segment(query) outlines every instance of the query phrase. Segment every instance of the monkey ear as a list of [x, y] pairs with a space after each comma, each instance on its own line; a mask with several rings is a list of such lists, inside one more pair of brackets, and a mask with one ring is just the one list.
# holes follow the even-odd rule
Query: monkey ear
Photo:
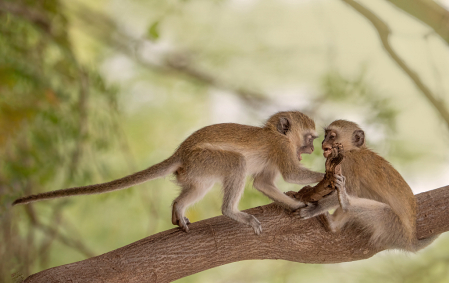
[[277, 130], [282, 134], [286, 135], [288, 131], [289, 131], [291, 127], [290, 122], [287, 118], [283, 117], [282, 116], [279, 120], [277, 127]]
[[365, 135], [363, 130], [355, 130], [353, 134], [353, 144], [358, 147], [361, 147], [365, 142]]

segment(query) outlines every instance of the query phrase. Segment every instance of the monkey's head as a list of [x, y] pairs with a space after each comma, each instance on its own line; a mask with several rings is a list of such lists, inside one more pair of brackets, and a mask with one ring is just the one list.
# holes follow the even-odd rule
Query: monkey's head
[[322, 143], [323, 155], [327, 158], [331, 152], [334, 143], [341, 143], [345, 151], [356, 150], [360, 149], [365, 147], [365, 136], [364, 132], [356, 123], [344, 120], [336, 120], [329, 125], [325, 130], [325, 137]]
[[295, 111], [289, 111], [287, 112], [279, 112], [270, 117], [267, 122], [265, 127], [269, 128], [274, 131], [283, 135], [289, 139], [296, 149], [297, 156], [299, 160], [302, 160], [301, 154], [310, 154], [314, 151], [313, 141], [317, 138], [317, 134], [315, 128], [315, 124], [313, 120], [309, 117], [301, 112]]

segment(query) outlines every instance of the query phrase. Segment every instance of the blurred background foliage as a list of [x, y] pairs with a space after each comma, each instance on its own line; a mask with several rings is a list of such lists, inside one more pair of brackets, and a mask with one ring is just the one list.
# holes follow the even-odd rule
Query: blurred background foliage
[[[107, 194], [41, 202], [12, 209], [9, 205], [15, 198], [32, 193], [102, 182], [117, 178], [157, 163], [171, 154], [179, 143], [195, 130], [208, 124], [226, 122], [261, 125], [268, 116], [279, 110], [297, 109], [312, 116], [320, 129], [336, 118], [355, 120], [366, 130], [370, 146], [389, 160], [400, 171], [416, 193], [448, 185], [449, 99], [449, 24], [448, 1], [415, 0], [355, 1], [321, 0], [317, 1], [219, 0], [131, 0], [70, 0], [0, 0], [0, 282], [16, 281], [41, 270], [95, 256], [172, 227], [170, 220], [170, 205], [178, 190], [170, 180], [159, 179], [127, 190]], [[234, 263], [178, 280], [184, 282], [377, 282], [449, 282], [448, 237], [444, 235], [435, 243], [415, 256], [395, 251], [383, 252], [366, 261], [329, 265], [311, 265], [280, 261], [251, 261]], [[189, 219], [195, 221], [220, 214], [221, 194], [218, 187], [188, 212]], [[241, 209], [267, 204], [269, 200], [254, 190], [250, 181], [240, 204]], [[318, 140], [314, 154], [304, 158], [305, 165], [316, 170], [324, 170], [324, 164]], [[298, 186], [279, 181], [281, 190], [299, 190]]]

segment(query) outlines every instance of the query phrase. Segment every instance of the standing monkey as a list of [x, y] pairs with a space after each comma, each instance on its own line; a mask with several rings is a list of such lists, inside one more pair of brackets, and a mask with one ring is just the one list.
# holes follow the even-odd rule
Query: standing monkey
[[[345, 151], [345, 157], [341, 164], [342, 175], [335, 175], [337, 191], [313, 204], [309, 204], [300, 211], [301, 218], [307, 219], [317, 215], [323, 214], [327, 228], [333, 232], [337, 232], [347, 224], [355, 223], [361, 226], [363, 230], [369, 233], [371, 243], [380, 248], [396, 248], [411, 251], [416, 251], [430, 244], [437, 236], [420, 240], [416, 239], [416, 204], [413, 192], [399, 173], [384, 159], [366, 147], [364, 131], [355, 123], [343, 120], [338, 120], [331, 123], [325, 130], [325, 138], [322, 143], [325, 158], [331, 153], [333, 143], [341, 143]], [[331, 216], [327, 210], [336, 209]]]
[[222, 209], [223, 214], [241, 223], [251, 226], [256, 234], [260, 234], [262, 230], [260, 222], [253, 216], [238, 210], [238, 204], [244, 189], [246, 176], [251, 175], [254, 179], [254, 187], [273, 200], [293, 210], [304, 207], [304, 203], [289, 197], [280, 191], [274, 184], [275, 179], [280, 175], [288, 182], [298, 184], [306, 184], [318, 182], [324, 177], [323, 173], [314, 172], [302, 167], [300, 163], [302, 153], [309, 154], [314, 151], [313, 140], [317, 137], [314, 121], [304, 114], [296, 111], [277, 113], [269, 118], [263, 127], [256, 127], [229, 123], [212, 125], [201, 129], [189, 136], [179, 147], [171, 157], [149, 168], [117, 180], [105, 183], [81, 187], [77, 187], [37, 194], [17, 199], [13, 204], [23, 204], [41, 200], [77, 195], [102, 193], [126, 188], [173, 173], [176, 177], [178, 183], [182, 190], [179, 196], [173, 201], [172, 218], [172, 223], [181, 227], [184, 231], [188, 232], [189, 220], [184, 216], [186, 208], [202, 198], [217, 181], [222, 183], [224, 195]]

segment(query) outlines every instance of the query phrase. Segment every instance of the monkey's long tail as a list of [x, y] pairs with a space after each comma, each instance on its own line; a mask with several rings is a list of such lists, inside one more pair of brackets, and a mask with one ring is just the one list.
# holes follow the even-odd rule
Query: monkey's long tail
[[86, 186], [69, 188], [32, 195], [20, 198], [14, 201], [12, 205], [23, 204], [29, 203], [42, 200], [78, 195], [95, 194], [103, 193], [127, 188], [150, 180], [165, 176], [176, 171], [181, 164], [180, 160], [174, 155], [167, 159], [146, 169], [119, 179], [110, 182]]

